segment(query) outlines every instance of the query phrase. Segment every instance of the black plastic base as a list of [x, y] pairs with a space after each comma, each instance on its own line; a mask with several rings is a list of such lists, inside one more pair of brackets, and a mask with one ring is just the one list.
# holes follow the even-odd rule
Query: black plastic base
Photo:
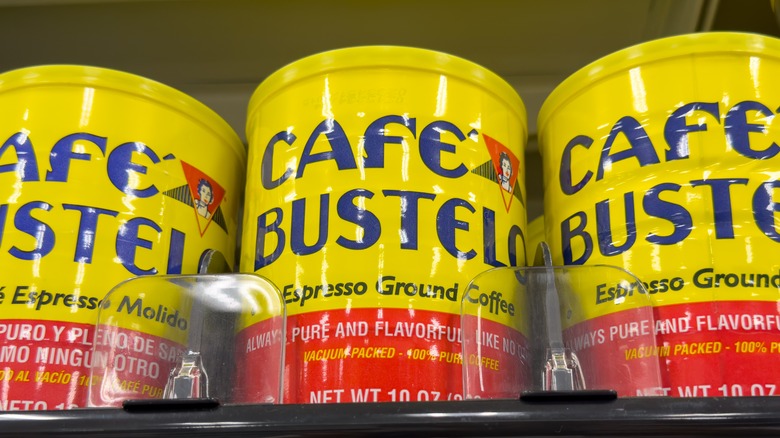
[[608, 403], [575, 401], [571, 402], [542, 403], [517, 400], [477, 400], [445, 402], [334, 404], [316, 405], [257, 405], [223, 406], [205, 410], [130, 412], [118, 408], [78, 409], [67, 411], [0, 412], [0, 435], [19, 437], [44, 436], [48, 438], [61, 437], [207, 437], [327, 437], [402, 436], [406, 437], [479, 436], [509, 437], [514, 436], [653, 436], [657, 437], [702, 436], [780, 436], [780, 397], [698, 398], [643, 397], [639, 398], [619, 398]]
[[613, 390], [580, 390], [576, 391], [529, 391], [525, 392], [521, 395], [520, 400], [528, 402], [535, 402], [556, 403], [565, 402], [594, 403], [614, 401], [618, 398], [617, 392]]
[[175, 411], [197, 411], [214, 409], [220, 406], [220, 402], [216, 399], [212, 398], [200, 398], [196, 399], [151, 399], [125, 400], [122, 406], [124, 410], [128, 412], [147, 413]]

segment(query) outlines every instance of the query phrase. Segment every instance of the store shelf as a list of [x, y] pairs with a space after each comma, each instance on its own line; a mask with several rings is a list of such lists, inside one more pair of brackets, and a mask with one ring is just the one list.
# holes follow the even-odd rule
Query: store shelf
[[231, 436], [281, 437], [434, 436], [643, 436], [780, 436], [780, 397], [708, 398], [648, 398], [628, 398], [605, 402], [533, 402], [502, 400], [488, 400], [445, 402], [306, 405], [252, 405], [219, 407], [212, 409], [159, 412], [130, 412], [120, 409], [81, 409], [66, 411], [22, 412], [0, 414], [0, 436], [93, 437], [155, 436], [184, 437]]
[[[615, 50], [652, 39], [687, 32], [719, 30], [753, 31], [778, 36], [778, 28], [768, 0], [749, 2], [742, 0], [634, 0], [540, 1], [470, 0], [411, 2], [351, 2], [222, 0], [0, 0], [0, 71], [39, 64], [66, 63], [98, 65], [139, 74], [179, 88], [216, 110], [242, 136], [249, 96], [262, 79], [284, 64], [323, 50], [366, 44], [391, 44], [415, 46], [452, 53], [482, 64], [502, 76], [518, 91], [528, 108], [530, 131], [527, 186], [529, 220], [542, 212], [542, 174], [534, 136], [536, 114], [545, 97], [566, 77], [580, 67]], [[0, 412], [0, 436], [93, 437], [153, 436], [188, 437], [223, 436], [294, 437], [361, 436], [780, 436], [780, 397], [748, 398], [628, 398], [607, 402], [462, 401], [458, 402], [303, 405], [254, 405], [138, 412], [119, 409], [77, 409], [68, 411]]]

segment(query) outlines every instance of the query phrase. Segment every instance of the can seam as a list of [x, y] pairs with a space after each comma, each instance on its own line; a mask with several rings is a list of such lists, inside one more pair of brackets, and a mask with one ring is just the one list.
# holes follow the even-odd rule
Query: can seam
[[[325, 75], [339, 71], [381, 68], [395, 68], [445, 74], [479, 86], [506, 104], [520, 119], [524, 123], [527, 137], [527, 112], [522, 99], [514, 88], [504, 79], [492, 71], [473, 62], [457, 56], [431, 50], [400, 46], [363, 46], [335, 50], [311, 55], [288, 64], [272, 73], [256, 88], [248, 103], [247, 137], [251, 137], [250, 132], [254, 129], [255, 115], [264, 102], [293, 84], [318, 75]], [[386, 57], [357, 62], [341, 62], [334, 57], [345, 57], [370, 51], [387, 52]], [[403, 64], [403, 60], [411, 56], [432, 59], [444, 59], [428, 67]], [[479, 74], [464, 74], [458, 71], [457, 64]], [[507, 95], [505, 96], [493, 88], [503, 88]], [[395, 54], [398, 59], [391, 59]], [[445, 64], [456, 64], [454, 67]]]
[[[719, 54], [745, 54], [754, 53], [763, 57], [780, 58], [780, 40], [760, 34], [733, 32], [706, 32], [681, 35], [657, 39], [634, 45], [607, 55], [588, 64], [569, 76], [550, 93], [543, 103], [537, 118], [537, 128], [539, 133], [545, 132], [547, 122], [551, 119], [554, 112], [598, 82], [635, 67], [649, 64], [663, 60], [671, 60], [684, 57]], [[768, 53], [766, 49], [772, 49], [776, 53]]]

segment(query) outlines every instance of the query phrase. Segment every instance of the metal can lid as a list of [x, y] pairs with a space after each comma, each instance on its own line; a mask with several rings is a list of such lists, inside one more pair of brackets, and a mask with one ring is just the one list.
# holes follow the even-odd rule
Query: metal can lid
[[340, 70], [383, 67], [402, 68], [433, 72], [457, 78], [480, 86], [504, 102], [520, 119], [523, 124], [527, 123], [526, 109], [520, 97], [514, 88], [495, 73], [475, 63], [453, 55], [431, 50], [400, 46], [362, 46], [334, 50], [312, 55], [293, 62], [281, 68], [270, 75], [257, 87], [249, 102], [248, 111], [247, 134], [253, 130], [255, 119], [253, 115], [265, 100], [285, 87], [296, 82], [313, 76], [325, 74]]
[[568, 77], [555, 88], [545, 100], [538, 114], [537, 126], [540, 133], [545, 130], [545, 125], [559, 108], [591, 85], [612, 75], [658, 61], [697, 55], [722, 54], [754, 54], [763, 56], [780, 57], [780, 39], [757, 34], [736, 32], [703, 32], [662, 38], [628, 47], [601, 58], [585, 66]]
[[0, 93], [24, 87], [47, 85], [66, 85], [98, 88], [112, 90], [139, 96], [169, 107], [205, 125], [234, 150], [243, 164], [246, 160], [246, 148], [234, 129], [218, 114], [196, 99], [168, 85], [137, 75], [107, 68], [91, 66], [61, 64], [63, 65], [45, 65], [26, 67], [8, 71], [0, 74]]

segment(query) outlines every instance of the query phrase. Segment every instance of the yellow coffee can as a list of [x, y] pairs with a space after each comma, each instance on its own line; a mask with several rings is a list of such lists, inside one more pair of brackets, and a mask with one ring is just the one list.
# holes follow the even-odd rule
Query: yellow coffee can
[[[171, 359], [153, 340], [173, 331], [178, 339], [187, 329], [186, 315], [163, 298], [110, 303], [102, 300], [115, 285], [133, 276], [196, 273], [201, 256], [211, 249], [221, 252], [232, 264], [237, 242], [238, 210], [242, 195], [247, 151], [233, 129], [213, 111], [191, 97], [159, 82], [124, 72], [97, 67], [73, 65], [52, 65], [23, 68], [0, 74], [0, 312], [0, 410], [33, 409], [60, 409], [85, 405], [98, 307], [121, 306], [144, 349], [141, 356], [119, 365], [128, 385], [164, 386]], [[120, 342], [100, 337], [99, 342]]]
[[[634, 283], [606, 284], [597, 278], [566, 313], [567, 330], [593, 334], [577, 355], [628, 368], [647, 360], [660, 362], [663, 380], [661, 388], [644, 388], [641, 382], [630, 382], [617, 390], [626, 395], [714, 396], [775, 395], [780, 363], [780, 262], [775, 255], [780, 247], [780, 126], [776, 116], [780, 102], [780, 39], [748, 33], [715, 32], [683, 35], [655, 40], [618, 51], [588, 65], [561, 83], [546, 100], [539, 115], [540, 142], [544, 165], [546, 237], [557, 265], [615, 265], [636, 274], [644, 288]], [[655, 323], [636, 325], [631, 305], [615, 306], [642, 293], [655, 307]], [[658, 347], [649, 350], [630, 347], [632, 338], [656, 334]]]
[[[312, 55], [287, 65], [266, 78], [255, 91], [249, 104], [247, 127], [249, 154], [240, 270], [258, 273], [274, 282], [283, 293], [288, 315], [284, 402], [303, 403], [448, 400], [462, 398], [460, 302], [467, 284], [476, 274], [495, 267], [525, 265], [525, 177], [523, 153], [527, 138], [526, 111], [517, 91], [492, 71], [459, 57], [425, 49], [391, 46], [367, 46], [341, 49]], [[517, 336], [506, 304], [492, 320], [501, 336]], [[508, 373], [514, 366], [508, 353], [498, 348], [495, 363]]]

